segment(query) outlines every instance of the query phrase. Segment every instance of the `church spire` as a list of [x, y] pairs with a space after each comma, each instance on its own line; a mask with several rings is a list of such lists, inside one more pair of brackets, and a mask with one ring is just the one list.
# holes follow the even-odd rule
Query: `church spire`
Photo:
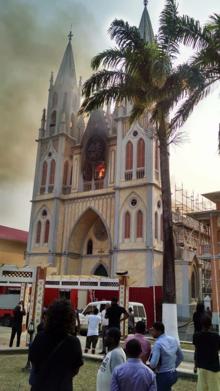
[[[47, 115], [47, 125], [46, 134], [52, 136], [52, 135], [65, 132], [73, 137], [75, 131], [73, 128], [72, 124], [77, 122], [73, 120], [77, 115], [80, 105], [80, 89], [77, 83], [75, 64], [72, 46], [72, 39], [73, 35], [71, 29], [68, 37], [68, 41], [55, 82], [51, 78], [49, 91]], [[63, 121], [64, 115], [65, 117], [65, 121]]]
[[76, 74], [75, 65], [72, 47], [71, 41], [73, 36], [72, 31], [68, 34], [68, 43], [61, 63], [57, 76], [55, 83], [55, 86], [62, 84], [63, 86], [64, 82], [67, 86], [70, 85], [73, 87], [75, 87], [77, 83], [76, 82]]
[[149, 43], [153, 42], [154, 38], [154, 35], [151, 22], [147, 8], [148, 0], [144, 0], [144, 11], [143, 11], [139, 27], [140, 34], [144, 41]]

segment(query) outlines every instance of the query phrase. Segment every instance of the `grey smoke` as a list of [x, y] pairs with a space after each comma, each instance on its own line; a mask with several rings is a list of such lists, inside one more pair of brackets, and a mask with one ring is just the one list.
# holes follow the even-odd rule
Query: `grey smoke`
[[101, 34], [94, 18], [80, 2], [73, 0], [46, 0], [42, 1], [32, 0], [0, 0], [0, 184], [31, 180], [33, 178], [36, 150], [36, 144], [34, 140], [37, 136], [37, 129], [39, 128], [42, 109], [47, 103], [47, 93], [51, 71], [57, 71], [67, 43], [67, 37], [71, 24], [74, 35], [73, 44], [76, 61], [77, 76], [82, 75], [84, 79], [90, 74], [90, 58], [100, 50], [99, 42], [95, 40]]

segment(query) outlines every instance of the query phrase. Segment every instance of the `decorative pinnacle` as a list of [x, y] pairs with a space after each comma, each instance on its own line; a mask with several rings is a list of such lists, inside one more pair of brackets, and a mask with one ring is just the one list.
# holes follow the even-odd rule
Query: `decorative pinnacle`
[[70, 42], [71, 41], [73, 36], [72, 29], [72, 24], [70, 30], [70, 31], [68, 35], [69, 41]]
[[146, 7], [148, 3], [148, 0], [144, 0], [144, 6]]

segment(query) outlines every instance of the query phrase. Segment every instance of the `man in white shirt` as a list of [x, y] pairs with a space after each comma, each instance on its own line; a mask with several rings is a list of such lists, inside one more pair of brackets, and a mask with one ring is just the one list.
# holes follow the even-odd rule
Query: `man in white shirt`
[[97, 307], [95, 307], [93, 313], [94, 314], [88, 315], [88, 329], [87, 333], [86, 344], [85, 353], [88, 353], [89, 348], [90, 349], [92, 343], [92, 354], [95, 354], [95, 349], [97, 344], [99, 333], [99, 325], [101, 321], [101, 317], [98, 315], [98, 311]]
[[112, 375], [114, 368], [126, 361], [126, 356], [124, 350], [120, 346], [120, 340], [121, 334], [119, 328], [109, 328], [106, 333], [106, 339], [105, 341], [109, 351], [104, 358], [100, 367], [98, 371], [97, 378], [97, 382], [96, 391], [110, 391], [111, 385]]

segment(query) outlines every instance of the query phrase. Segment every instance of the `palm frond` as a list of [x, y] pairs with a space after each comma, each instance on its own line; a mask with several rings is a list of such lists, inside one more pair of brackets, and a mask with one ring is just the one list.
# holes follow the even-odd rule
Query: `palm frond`
[[129, 119], [131, 124], [136, 120], [141, 117], [141, 116], [144, 112], [146, 109], [146, 105], [142, 103], [143, 104], [139, 103], [135, 103], [137, 104], [134, 104], [132, 109], [131, 114]]
[[116, 67], [120, 64], [122, 64], [125, 59], [124, 52], [116, 48], [112, 48], [114, 49], [108, 49], [100, 53], [93, 58], [91, 62], [91, 66], [93, 70], [97, 70], [100, 66], [108, 67], [106, 68], [112, 67], [112, 68]]
[[178, 42], [177, 38], [178, 16], [178, 9], [175, 1], [173, 0], [167, 0], [164, 8], [160, 16], [160, 23], [158, 36], [158, 40], [164, 51], [172, 57], [176, 57], [179, 52]]
[[182, 104], [180, 108], [171, 120], [170, 123], [170, 128], [175, 131], [176, 129], [181, 127], [185, 123], [189, 116], [193, 111], [196, 105], [210, 93], [212, 82], [207, 82], [205, 86], [197, 88], [193, 93], [192, 92], [183, 104]]
[[134, 26], [130, 26], [127, 22], [125, 22], [122, 20], [115, 19], [112, 23], [109, 29], [110, 37], [115, 40], [116, 44], [118, 45], [120, 49], [131, 48], [143, 47], [144, 45], [145, 44], [140, 35], [138, 28]]
[[88, 97], [96, 91], [102, 89], [102, 88], [106, 88], [111, 85], [121, 85], [125, 83], [125, 79], [129, 77], [129, 76], [122, 71], [120, 70], [106, 70], [104, 69], [94, 74], [84, 83], [82, 91], [83, 95], [87, 98]]

